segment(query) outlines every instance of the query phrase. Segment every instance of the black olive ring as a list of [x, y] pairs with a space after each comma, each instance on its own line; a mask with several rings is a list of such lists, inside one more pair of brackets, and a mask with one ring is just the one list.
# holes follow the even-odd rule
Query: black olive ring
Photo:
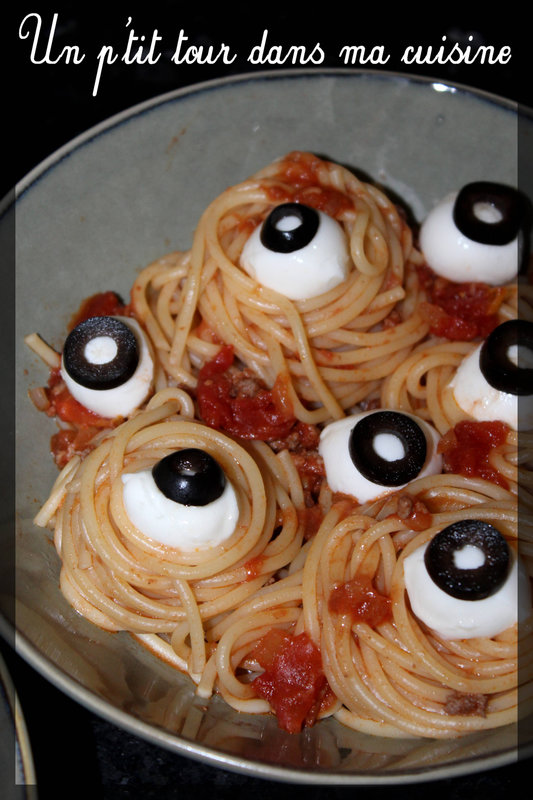
[[[505, 581], [508, 575], [510, 560], [509, 547], [501, 532], [488, 523], [476, 519], [460, 520], [448, 526], [435, 535], [427, 547], [424, 558], [427, 571], [432, 580], [445, 592], [451, 596], [464, 600], [481, 600], [495, 593]], [[484, 563], [478, 567], [470, 568], [458, 568], [455, 563], [455, 553], [467, 545], [471, 545], [480, 549], [484, 555]]]
[[509, 357], [509, 348], [515, 345], [533, 351], [533, 323], [522, 319], [506, 321], [495, 328], [486, 339], [481, 347], [479, 362], [480, 369], [488, 383], [494, 388], [505, 393], [516, 395], [531, 395], [533, 391], [533, 369], [522, 365], [522, 360], [519, 355], [518, 363], [514, 363]]
[[[139, 348], [135, 334], [129, 326], [116, 317], [98, 316], [84, 320], [69, 333], [63, 348], [63, 362], [66, 372], [76, 383], [87, 388], [97, 390], [108, 390], [124, 384], [134, 373], [139, 363]], [[118, 347], [115, 357], [109, 361], [101, 364], [88, 361], [85, 354], [85, 347], [96, 337], [111, 337]]]
[[[314, 208], [298, 203], [286, 203], [275, 207], [265, 220], [261, 228], [260, 239], [264, 247], [273, 252], [288, 253], [302, 249], [312, 241], [318, 229], [320, 220], [318, 212]], [[301, 223], [292, 229], [284, 230], [278, 227], [279, 222], [288, 217], [296, 217]]]
[[[395, 411], [386, 410], [372, 413], [359, 420], [350, 433], [349, 442], [349, 452], [353, 464], [365, 478], [379, 485], [388, 486], [401, 486], [416, 478], [425, 464], [427, 453], [427, 440], [424, 432], [418, 423], [409, 416]], [[378, 455], [374, 447], [374, 438], [380, 434], [392, 434], [401, 440], [405, 453], [403, 458], [390, 461]]]
[[187, 448], [170, 453], [152, 467], [152, 476], [158, 488], [167, 498], [183, 505], [192, 506], [204, 506], [218, 499], [223, 493], [226, 483], [226, 477], [218, 462], [209, 453], [197, 448]]
[[[525, 207], [521, 194], [514, 188], [497, 183], [480, 181], [467, 184], [459, 192], [456, 198], [453, 209], [453, 219], [456, 226], [467, 238], [482, 244], [502, 246], [508, 244], [517, 237], [525, 221]], [[499, 211], [501, 218], [493, 222], [486, 222], [476, 215], [475, 208], [478, 203], [486, 203], [492, 205]]]

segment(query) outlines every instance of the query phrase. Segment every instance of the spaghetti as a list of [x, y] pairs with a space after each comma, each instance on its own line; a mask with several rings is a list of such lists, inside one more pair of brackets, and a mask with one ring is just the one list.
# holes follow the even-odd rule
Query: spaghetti
[[[294, 152], [219, 196], [206, 210], [199, 222], [191, 251], [166, 256], [143, 271], [132, 288], [132, 308], [149, 332], [168, 381], [195, 389], [198, 368], [215, 356], [221, 341], [232, 346], [237, 361], [249, 368], [270, 388], [283, 377], [285, 400], [298, 420], [312, 424], [343, 417], [344, 410], [371, 397], [390, 370], [403, 362], [415, 343], [423, 339], [429, 329], [419, 309], [420, 287], [416, 268], [422, 257], [413, 245], [410, 228], [394, 204], [377, 188], [359, 180], [349, 170], [306, 153]], [[351, 267], [346, 281], [316, 297], [295, 302], [257, 283], [239, 267], [239, 257], [247, 239], [275, 205], [289, 201], [303, 203], [326, 212], [341, 223], [349, 244]]]
[[[254, 655], [254, 635], [260, 635], [264, 619], [277, 608], [281, 624], [297, 635], [304, 630], [320, 650], [322, 668], [333, 697], [319, 710], [319, 715], [332, 714], [345, 725], [360, 732], [384, 736], [415, 736], [447, 738], [505, 725], [517, 719], [518, 690], [517, 663], [519, 648], [523, 659], [522, 681], [531, 680], [530, 656], [532, 640], [531, 623], [512, 627], [496, 637], [479, 637], [468, 640], [445, 640], [423, 625], [411, 611], [405, 587], [403, 562], [409, 554], [429, 540], [443, 526], [472, 515], [498, 523], [516, 548], [517, 526], [515, 498], [511, 494], [487, 482], [445, 475], [413, 482], [409, 490], [431, 510], [426, 528], [412, 531], [412, 521], [398, 514], [398, 495], [371, 508], [346, 509], [342, 502], [333, 505], [311, 544], [301, 568], [249, 604], [248, 613], [226, 629], [220, 643], [229, 650], [220, 673], [221, 690], [228, 703], [241, 710], [253, 710], [257, 702], [253, 687], [239, 680], [236, 667]], [[359, 603], [367, 606], [365, 613], [357, 615], [356, 591], [361, 592]], [[349, 602], [335, 599], [347, 586]], [[367, 608], [373, 604], [375, 617], [371, 620]], [[527, 713], [526, 689], [521, 712]], [[378, 603], [385, 598], [385, 612]], [[372, 585], [371, 595], [363, 587]]]
[[[73, 458], [60, 474], [49, 499], [35, 520], [38, 525], [46, 525], [54, 518], [55, 545], [62, 562], [61, 589], [74, 608], [85, 617], [106, 630], [127, 630], [153, 640], [153, 648], [173, 654], [167, 659], [196, 678], [202, 673], [208, 645], [204, 642], [212, 620], [221, 618], [256, 592], [297, 555], [302, 545], [302, 528], [296, 508], [280, 478], [286, 476], [271, 468], [273, 459], [259, 461], [236, 442], [193, 420], [191, 399], [177, 389], [155, 394], [145, 410], [108, 433], [85, 459]], [[122, 475], [154, 464], [171, 451], [195, 446], [209, 452], [223, 468], [237, 493], [240, 516], [234, 534], [223, 545], [186, 551], [156, 543], [133, 525], [125, 512], [122, 491]], [[172, 641], [154, 640], [161, 633]]]
[[[404, 568], [405, 560], [448, 526], [473, 518], [497, 527], [515, 561], [519, 549], [526, 573], [531, 576], [531, 519], [518, 519], [518, 489], [529, 476], [530, 451], [519, 453], [517, 432], [499, 420], [477, 422], [458, 406], [449, 384], [463, 360], [499, 323], [516, 318], [520, 303], [531, 304], [528, 292], [519, 298], [515, 285], [491, 288], [481, 284], [455, 284], [431, 274], [404, 216], [384, 194], [343, 167], [307, 153], [293, 152], [218, 196], [201, 216], [190, 251], [170, 253], [144, 269], [133, 283], [130, 304], [119, 311], [135, 318], [147, 335], [154, 361], [153, 396], [129, 416], [90, 427], [70, 422], [76, 433], [54, 488], [34, 521], [53, 528], [61, 563], [61, 589], [76, 611], [104, 629], [129, 631], [156, 654], [190, 676], [201, 699], [218, 692], [236, 710], [251, 713], [275, 712], [281, 727], [294, 732], [328, 715], [356, 731], [390, 737], [416, 736], [447, 739], [503, 726], [517, 719], [518, 689], [528, 699], [531, 685], [532, 620], [529, 606], [524, 624], [514, 623], [495, 635], [447, 638], [413, 613]], [[226, 542], [192, 551], [156, 542], [132, 524], [124, 505], [123, 475], [151, 468], [169, 453], [197, 447], [216, 458], [237, 493], [239, 512], [238, 526]], [[363, 504], [331, 490], [318, 449], [320, 431], [331, 422], [378, 407], [412, 414], [435, 428], [444, 465], [444, 473], [416, 478], [407, 486]], [[261, 284], [243, 269], [240, 260], [245, 244], [277, 205], [303, 203], [338, 222], [348, 243], [349, 267], [345, 280], [313, 298], [294, 300]], [[26, 340], [56, 373], [60, 358], [36, 336]], [[525, 654], [519, 680], [518, 651]]]

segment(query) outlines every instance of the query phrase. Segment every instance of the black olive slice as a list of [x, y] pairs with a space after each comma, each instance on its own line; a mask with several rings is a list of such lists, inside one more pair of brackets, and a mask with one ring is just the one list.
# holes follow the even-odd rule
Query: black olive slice
[[219, 464], [209, 453], [197, 448], [186, 448], [170, 454], [153, 466], [152, 475], [157, 486], [166, 497], [182, 505], [199, 506], [204, 506], [219, 498], [223, 493], [226, 482], [225, 474]]
[[[76, 326], [69, 334], [64, 344], [63, 355], [64, 368], [73, 380], [84, 387], [97, 390], [107, 390], [122, 385], [134, 374], [139, 361], [139, 348], [135, 334], [129, 326], [115, 317], [105, 316], [90, 317]], [[87, 354], [87, 346], [100, 336], [112, 339], [116, 346], [116, 353], [111, 359], [102, 363], [91, 361]]]
[[[524, 348], [533, 353], [533, 323], [522, 319], [505, 321], [495, 328], [486, 339], [481, 347], [479, 361], [480, 369], [488, 383], [494, 388], [505, 393], [516, 395], [533, 395], [533, 369], [526, 366], [524, 356], [520, 354], [520, 348]], [[517, 364], [509, 357], [509, 349], [514, 346], [519, 346]]]
[[[425, 554], [425, 566], [430, 577], [444, 592], [456, 598], [464, 600], [481, 600], [493, 594], [500, 588], [507, 578], [510, 562], [509, 546], [501, 533], [492, 525], [476, 519], [460, 520], [448, 526], [435, 535], [427, 547]], [[484, 556], [484, 562], [480, 566], [471, 568], [459, 568], [455, 562], [455, 554], [467, 545], [471, 545], [481, 550]]]
[[[465, 236], [474, 241], [483, 244], [500, 246], [507, 244], [515, 239], [525, 223], [525, 204], [521, 195], [515, 188], [492, 182], [479, 181], [467, 184], [458, 193], [453, 210], [453, 219], [456, 226]], [[494, 221], [486, 221], [478, 213], [476, 209], [480, 203], [494, 207], [501, 217]]]
[[[320, 220], [318, 212], [313, 208], [297, 203], [286, 203], [275, 207], [264, 221], [261, 229], [260, 238], [264, 247], [274, 252], [289, 253], [302, 249], [312, 241], [318, 229]], [[300, 222], [295, 226], [284, 226], [284, 221], [294, 217]]]
[[[349, 453], [354, 465], [365, 478], [379, 485], [388, 486], [400, 486], [409, 482], [418, 476], [425, 463], [427, 454], [427, 443], [425, 434], [417, 422], [407, 415], [394, 411], [386, 410], [372, 413], [359, 420], [350, 433], [349, 442]], [[380, 456], [376, 451], [373, 440], [380, 434], [391, 434], [399, 439], [403, 447], [405, 455], [401, 458], [394, 460], [389, 460]]]

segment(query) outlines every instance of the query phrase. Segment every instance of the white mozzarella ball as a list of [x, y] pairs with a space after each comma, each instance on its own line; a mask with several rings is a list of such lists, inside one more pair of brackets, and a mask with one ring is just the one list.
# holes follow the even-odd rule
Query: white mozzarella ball
[[[154, 373], [154, 364], [146, 337], [137, 321], [129, 317], [116, 317], [129, 327], [135, 335], [139, 350], [139, 361], [134, 373], [125, 383], [110, 389], [97, 389], [85, 387], [72, 378], [67, 371], [63, 359], [61, 365], [61, 374], [69, 391], [76, 400], [89, 410], [105, 418], [127, 417], [142, 404], [151, 392]], [[105, 364], [114, 358], [117, 348], [116, 344], [109, 336], [99, 336], [94, 338], [86, 345], [84, 355], [91, 364]]]
[[450, 383], [453, 395], [457, 404], [464, 412], [478, 421], [491, 421], [498, 420], [504, 422], [515, 430], [530, 430], [533, 426], [533, 410], [531, 402], [520, 403], [520, 414], [519, 412], [519, 396], [496, 389], [488, 383], [480, 368], [480, 354], [482, 345], [478, 345], [470, 354], [463, 359]]
[[231, 483], [227, 480], [222, 494], [215, 500], [203, 506], [185, 505], [166, 497], [157, 486], [150, 469], [122, 475], [124, 507], [131, 522], [146, 536], [165, 545], [185, 551], [191, 551], [214, 547], [223, 543], [234, 533], [239, 517], [239, 508], [236, 493]]
[[[375, 412], [370, 411], [347, 417], [329, 424], [321, 432], [319, 444], [319, 452], [323, 458], [327, 481], [332, 491], [354, 497], [360, 504], [368, 502], [407, 486], [387, 486], [376, 483], [363, 476], [352, 461], [349, 450], [349, 441], [351, 432], [359, 420]], [[437, 431], [425, 421], [413, 415], [403, 413], [416, 421], [424, 432], [426, 439], [427, 451], [425, 463], [417, 478], [442, 472], [442, 457], [436, 452], [440, 437]], [[403, 445], [397, 437], [388, 433], [377, 435], [374, 439], [374, 449], [384, 459], [393, 461], [404, 457]]]
[[[419, 243], [423, 254], [428, 264], [435, 273], [453, 282], [482, 282], [492, 285], [504, 284], [516, 278], [519, 260], [518, 237], [505, 245], [490, 245], [474, 241], [463, 234], [457, 227], [453, 218], [453, 211], [457, 193], [451, 193], [438, 203], [421, 224]], [[479, 214], [488, 213], [487, 209], [482, 209]]]
[[[346, 235], [338, 222], [325, 213], [318, 211], [319, 221], [318, 229], [313, 239], [302, 248], [291, 252], [275, 252], [264, 245], [261, 240], [261, 226], [256, 228], [245, 244], [240, 257], [240, 266], [260, 284], [277, 292], [292, 300], [304, 300], [324, 293], [346, 280], [350, 270], [350, 258]], [[286, 217], [282, 223], [287, 226], [299, 223], [295, 218]]]
[[[427, 544], [416, 549], [404, 559], [404, 573], [405, 585], [413, 613], [426, 625], [444, 639], [466, 639], [478, 637], [492, 637], [498, 635], [530, 613], [531, 601], [528, 577], [521, 562], [515, 557], [507, 579], [499, 589], [488, 597], [477, 600], [463, 600], [452, 596], [440, 588], [429, 575], [424, 560]], [[479, 565], [468, 552], [463, 560], [456, 560], [456, 564], [462, 568], [471, 568]]]

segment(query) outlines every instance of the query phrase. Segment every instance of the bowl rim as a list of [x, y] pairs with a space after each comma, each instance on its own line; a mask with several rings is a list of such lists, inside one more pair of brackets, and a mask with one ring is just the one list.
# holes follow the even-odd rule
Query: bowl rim
[[17, 200], [31, 185], [57, 163], [77, 149], [103, 133], [159, 106], [198, 94], [225, 88], [232, 85], [242, 85], [246, 83], [269, 81], [285, 81], [294, 79], [345, 78], [356, 78], [390, 82], [394, 81], [430, 87], [439, 86], [444, 91], [463, 93], [497, 106], [502, 110], [515, 113], [519, 110], [528, 110], [516, 101], [491, 92], [464, 84], [434, 77], [390, 70], [376, 70], [349, 68], [303, 68], [252, 71], [209, 79], [162, 93], [146, 99], [106, 117], [67, 141], [51, 153], [19, 180], [14, 188]]
[[[399, 785], [459, 777], [518, 762], [518, 749], [514, 747], [486, 756], [477, 756], [426, 768], [420, 767], [399, 772], [392, 769], [382, 774], [371, 773], [341, 773], [327, 769], [310, 772], [299, 768], [246, 759], [187, 740], [130, 715], [92, 692], [47, 659], [16, 627], [16, 622], [9, 621], [0, 610], [0, 633], [23, 659], [54, 686], [85, 708], [136, 736], [161, 747], [211, 766], [255, 777], [289, 783], [348, 786], [363, 785]], [[109, 116], [69, 140], [51, 153], [18, 181], [13, 191], [0, 204], [0, 216], [7, 206], [14, 205], [48, 172], [78, 149], [111, 130], [159, 107], [198, 94], [256, 82], [330, 78], [343, 79], [349, 78], [414, 84], [429, 88], [436, 85], [449, 92], [464, 94], [496, 106], [503, 111], [516, 113], [520, 106], [516, 101], [465, 84], [404, 72], [331, 67], [327, 68], [302, 68], [254, 71], [225, 76], [199, 82], [153, 96]]]

